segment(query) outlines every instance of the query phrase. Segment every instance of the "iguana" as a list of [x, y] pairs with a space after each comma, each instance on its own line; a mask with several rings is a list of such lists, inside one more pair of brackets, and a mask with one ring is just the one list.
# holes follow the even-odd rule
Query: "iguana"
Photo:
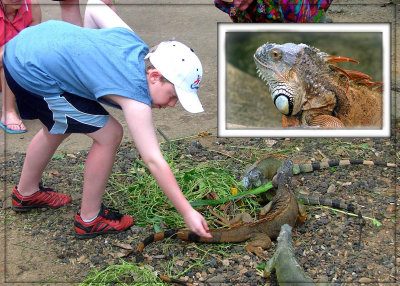
[[[283, 161], [277, 158], [273, 157], [265, 157], [267, 156], [261, 158], [250, 166], [247, 170], [246, 173], [241, 182], [246, 189], [250, 189], [258, 187], [265, 184], [270, 181], [282, 165]], [[345, 160], [332, 160], [324, 162], [319, 162], [299, 164], [293, 164], [293, 174], [306, 173], [321, 169], [339, 166], [340, 167], [350, 165], [371, 165], [389, 167], [397, 167], [397, 165], [393, 163], [382, 162], [378, 161], [373, 161], [358, 159], [347, 159]]]
[[294, 250], [291, 230], [292, 230], [291, 226], [286, 224], [281, 227], [280, 233], [277, 239], [278, 244], [276, 248], [275, 252], [273, 256], [266, 264], [263, 275], [266, 278], [270, 277], [273, 269], [275, 269], [276, 274], [279, 285], [292, 286], [310, 286], [315, 285], [313, 281], [308, 277], [304, 271], [300, 266], [296, 259]]
[[269, 206], [267, 212], [263, 214], [263, 218], [252, 222], [246, 221], [241, 224], [226, 229], [222, 228], [210, 229], [210, 233], [212, 234], [213, 238], [202, 238], [186, 229], [177, 229], [156, 233], [149, 236], [139, 244], [137, 250], [141, 253], [145, 246], [153, 242], [161, 240], [168, 237], [175, 238], [186, 241], [196, 242], [213, 243], [240, 242], [247, 241], [246, 250], [261, 255], [260, 247], [265, 249], [271, 245], [271, 239], [276, 239], [279, 234], [281, 225], [286, 224], [294, 226], [299, 215], [304, 217], [304, 215], [292, 188], [291, 182], [293, 166], [293, 162], [290, 160], [284, 162], [274, 178], [273, 183], [277, 188], [276, 194]]
[[277, 109], [283, 114], [282, 127], [303, 126], [318, 126], [324, 128], [349, 128], [353, 127], [372, 128], [382, 128], [382, 84], [378, 82], [372, 82], [370, 77], [360, 72], [344, 70], [332, 64], [340, 62], [358, 62], [352, 59], [338, 56], [331, 56], [305, 44], [286, 43], [282, 45], [267, 43], [257, 49], [254, 55], [254, 60], [256, 64], [259, 76], [266, 82], [270, 89], [271, 96]]

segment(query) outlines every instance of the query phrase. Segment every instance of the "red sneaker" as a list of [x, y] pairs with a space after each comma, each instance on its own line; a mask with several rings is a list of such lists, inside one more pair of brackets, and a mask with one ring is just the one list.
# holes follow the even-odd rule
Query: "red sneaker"
[[75, 219], [74, 226], [76, 234], [76, 237], [81, 239], [92, 238], [98, 235], [110, 233], [114, 233], [126, 230], [132, 226], [133, 222], [133, 218], [129, 216], [120, 214], [116, 210], [109, 208], [107, 209], [102, 203], [100, 211], [97, 218], [90, 222], [84, 222], [81, 217], [79, 212], [75, 214]]
[[15, 211], [19, 212], [23, 212], [28, 211], [34, 208], [58, 208], [67, 204], [71, 202], [71, 198], [68, 195], [56, 192], [52, 189], [39, 186], [39, 190], [33, 194], [29, 196], [22, 196], [17, 189], [17, 187], [14, 187], [12, 195], [12, 207]]

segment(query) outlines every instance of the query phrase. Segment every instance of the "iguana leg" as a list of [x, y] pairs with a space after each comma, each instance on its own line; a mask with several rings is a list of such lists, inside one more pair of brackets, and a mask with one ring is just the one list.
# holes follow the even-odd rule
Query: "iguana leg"
[[282, 118], [282, 127], [289, 127], [300, 126], [301, 124], [299, 119], [295, 116], [289, 116], [283, 115]]
[[259, 257], [265, 260], [267, 258], [264, 254], [263, 250], [266, 249], [270, 248], [272, 244], [270, 238], [267, 234], [263, 233], [255, 233], [246, 244], [246, 249], [250, 255], [251, 254], [253, 253]]
[[229, 227], [236, 226], [240, 225], [244, 223], [249, 223], [254, 221], [250, 214], [248, 213], [240, 213], [240, 214], [236, 216], [230, 220], [229, 221]]
[[237, 226], [242, 224], [245, 223], [253, 222], [254, 221], [250, 214], [246, 213], [241, 213], [230, 220], [222, 216], [221, 216], [210, 209], [209, 208], [209, 212], [213, 215], [219, 219], [219, 221], [216, 221], [222, 225], [231, 227], [233, 226]]
[[260, 209], [259, 218], [260, 219], [264, 218], [271, 209], [272, 207], [272, 201], [269, 202], [269, 203]]
[[345, 126], [342, 121], [337, 118], [333, 116], [327, 115], [318, 115], [309, 120], [308, 121], [309, 125], [314, 126], [319, 126], [323, 128], [344, 128]]
[[298, 203], [298, 215], [297, 220], [302, 223], [304, 223], [306, 221], [307, 217], [307, 215], [304, 205], [299, 202]]

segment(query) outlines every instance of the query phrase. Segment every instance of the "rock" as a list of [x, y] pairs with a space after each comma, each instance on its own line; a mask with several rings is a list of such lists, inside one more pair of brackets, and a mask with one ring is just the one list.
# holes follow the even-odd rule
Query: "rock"
[[329, 186], [327, 190], [328, 195], [329, 194], [336, 193], [336, 186], [333, 184], [329, 185]]
[[363, 277], [359, 279], [359, 283], [364, 283], [368, 284], [373, 282], [373, 280], [369, 278], [365, 277]]
[[220, 274], [218, 274], [206, 280], [207, 282], [211, 284], [218, 283], [222, 283], [226, 280], [225, 279], [224, 275]]

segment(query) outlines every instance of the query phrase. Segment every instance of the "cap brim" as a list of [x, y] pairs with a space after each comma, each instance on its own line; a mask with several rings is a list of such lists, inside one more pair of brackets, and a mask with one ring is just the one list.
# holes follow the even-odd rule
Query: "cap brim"
[[185, 110], [186, 110], [191, 113], [199, 113], [204, 111], [204, 110], [200, 101], [197, 94], [195, 93], [186, 91], [175, 86], [175, 88], [179, 101]]

